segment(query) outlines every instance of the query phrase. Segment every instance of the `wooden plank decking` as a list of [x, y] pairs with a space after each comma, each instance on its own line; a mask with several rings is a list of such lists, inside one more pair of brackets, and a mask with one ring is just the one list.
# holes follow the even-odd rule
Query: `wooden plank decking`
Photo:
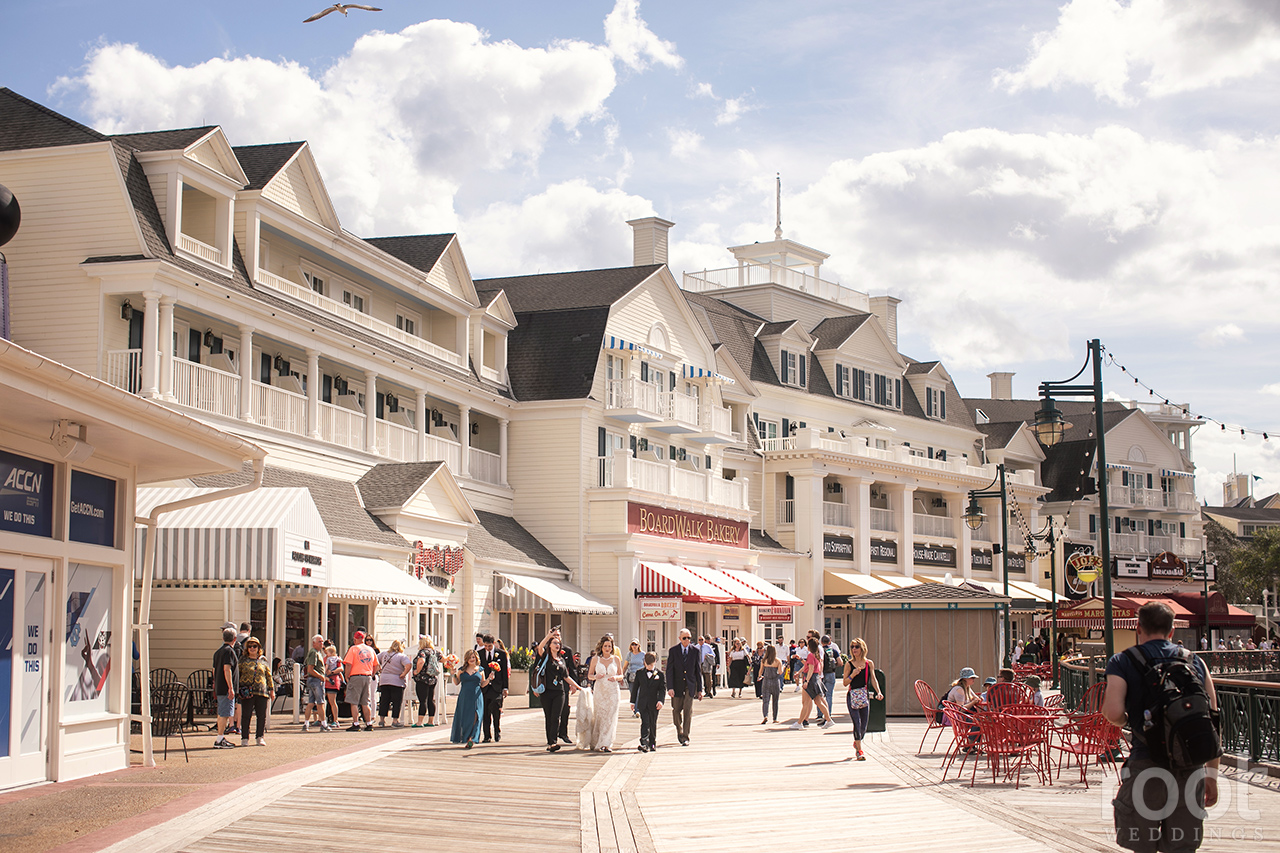
[[[460, 850], [607, 853], [736, 853], [749, 844], [777, 851], [810, 850], [853, 841], [886, 853], [913, 851], [943, 843], [950, 853], [1117, 850], [1110, 838], [1112, 786], [1100, 769], [1091, 769], [1088, 791], [1066, 772], [1057, 785], [1043, 786], [1028, 774], [1020, 790], [1003, 783], [939, 780], [940, 755], [914, 755], [924, 724], [914, 720], [891, 721], [889, 733], [868, 736], [866, 762], [855, 762], [847, 721], [827, 732], [760, 725], [756, 702], [719, 699], [698, 707], [689, 748], [676, 746], [668, 715], [660, 729], [658, 752], [646, 755], [635, 752], [638, 723], [627, 714], [620, 722], [615, 754], [588, 754], [568, 747], [550, 756], [540, 746], [542, 721], [538, 711], [508, 713], [502, 742], [464, 750], [447, 744], [447, 732], [434, 730], [331, 767], [323, 766], [235, 794], [121, 849], [210, 853], [267, 846], [274, 853], [345, 853], [361, 847], [385, 851]], [[1231, 805], [1210, 824], [1204, 851], [1280, 851], [1280, 792], [1270, 783], [1226, 782]], [[792, 693], [784, 697], [783, 717], [794, 713], [799, 700]]]

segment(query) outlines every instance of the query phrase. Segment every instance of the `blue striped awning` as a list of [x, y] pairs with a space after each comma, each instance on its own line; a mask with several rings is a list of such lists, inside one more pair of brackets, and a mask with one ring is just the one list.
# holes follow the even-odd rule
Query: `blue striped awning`
[[642, 353], [657, 358], [661, 358], [662, 354], [646, 346], [632, 342], [627, 341], [619, 337], [613, 336], [606, 336], [604, 339], [604, 349], [620, 351], [633, 351]]
[[707, 369], [686, 364], [682, 366], [682, 378], [707, 378], [722, 382], [729, 384], [735, 384], [735, 380], [730, 377], [724, 375]]
[[1194, 473], [1168, 469], [1162, 469], [1161, 475], [1164, 477], [1177, 477], [1194, 478]]

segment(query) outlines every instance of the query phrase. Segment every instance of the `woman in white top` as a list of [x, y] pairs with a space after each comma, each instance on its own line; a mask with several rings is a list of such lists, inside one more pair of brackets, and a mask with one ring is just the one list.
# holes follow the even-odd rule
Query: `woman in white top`
[[729, 685], [731, 689], [731, 698], [741, 698], [743, 690], [746, 686], [749, 663], [749, 653], [745, 648], [740, 638], [734, 638], [731, 650], [728, 655], [729, 663]]
[[400, 640], [394, 640], [387, 651], [382, 653], [379, 658], [381, 668], [379, 676], [378, 689], [379, 696], [378, 707], [378, 727], [385, 727], [388, 712], [390, 712], [393, 727], [402, 727], [403, 723], [400, 718], [406, 677], [412, 671], [412, 661], [403, 651], [403, 646]]
[[621, 694], [621, 685], [625, 678], [625, 667], [614, 646], [612, 636], [606, 635], [599, 642], [593, 653], [588, 679], [592, 682], [593, 706], [590, 726], [580, 736], [580, 747], [609, 754], [616, 734]]

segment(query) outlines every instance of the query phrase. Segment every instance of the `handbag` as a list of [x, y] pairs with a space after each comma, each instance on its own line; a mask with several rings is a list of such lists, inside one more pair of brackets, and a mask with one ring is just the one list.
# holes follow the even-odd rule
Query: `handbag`
[[865, 686], [860, 688], [851, 688], [848, 695], [849, 706], [855, 710], [865, 708], [869, 706], [869, 699], [868, 690]]

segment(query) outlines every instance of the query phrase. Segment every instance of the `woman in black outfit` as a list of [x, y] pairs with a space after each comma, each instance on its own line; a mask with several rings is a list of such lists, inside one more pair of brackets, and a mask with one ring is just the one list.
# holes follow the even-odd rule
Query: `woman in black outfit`
[[566, 684], [570, 692], [575, 692], [580, 688], [569, 674], [568, 663], [564, 654], [559, 629], [553, 628], [538, 646], [539, 656], [534, 665], [534, 671], [540, 674], [544, 691], [539, 695], [544, 716], [547, 752], [556, 752], [561, 748], [557, 740], [562, 714], [567, 700]]

